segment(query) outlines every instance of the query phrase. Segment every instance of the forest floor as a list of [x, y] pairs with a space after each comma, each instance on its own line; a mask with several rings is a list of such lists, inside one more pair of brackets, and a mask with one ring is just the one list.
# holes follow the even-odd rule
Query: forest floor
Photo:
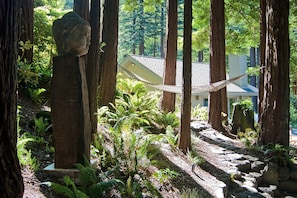
[[[196, 122], [192, 122], [192, 143], [193, 147], [206, 162], [198, 166], [193, 166], [186, 155], [168, 145], [160, 145], [160, 153], [158, 156], [158, 160], [165, 162], [169, 169], [177, 172], [179, 176], [169, 182], [161, 183], [153, 178], [151, 181], [159, 192], [162, 198], [178, 198], [183, 190], [188, 189], [196, 189], [199, 193], [200, 197], [216, 197], [220, 198], [227, 197], [284, 197], [286, 196], [297, 197], [297, 195], [289, 195], [276, 189], [268, 189], [257, 185], [258, 176], [250, 173], [259, 172], [264, 167], [262, 158], [248, 152], [244, 148], [245, 145], [238, 139], [230, 138], [214, 130], [204, 123]], [[31, 151], [41, 161], [40, 170], [35, 172], [29, 168], [22, 168], [22, 173], [25, 187], [24, 198], [53, 198], [58, 196], [43, 182], [51, 181], [52, 177], [43, 169], [54, 161], [54, 156], [48, 154], [43, 150]], [[35, 105], [25, 99], [21, 99], [18, 104], [22, 106], [21, 113], [23, 121], [23, 127], [28, 127], [28, 122], [33, 119], [36, 113], [45, 107]], [[153, 166], [149, 166], [146, 171], [152, 173], [156, 168]], [[297, 136], [292, 137], [297, 141]]]

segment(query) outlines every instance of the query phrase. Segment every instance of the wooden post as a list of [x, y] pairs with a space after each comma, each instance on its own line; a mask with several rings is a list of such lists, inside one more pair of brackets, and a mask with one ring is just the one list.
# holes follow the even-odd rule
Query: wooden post
[[89, 103], [84, 58], [71, 55], [54, 57], [53, 72], [51, 95], [51, 107], [53, 131], [55, 146], [55, 168], [61, 168], [68, 169], [73, 168], [74, 163], [82, 163], [84, 154], [89, 160], [90, 156], [90, 150], [91, 130], [89, 108]]

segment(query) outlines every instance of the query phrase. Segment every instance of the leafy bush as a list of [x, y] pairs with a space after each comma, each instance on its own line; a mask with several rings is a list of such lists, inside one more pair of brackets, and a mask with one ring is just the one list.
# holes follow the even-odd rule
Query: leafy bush
[[30, 137], [27, 136], [26, 133], [21, 135], [21, 129], [19, 123], [21, 115], [20, 116], [20, 111], [21, 107], [19, 106], [18, 105], [17, 114], [17, 154], [21, 165], [24, 166], [32, 168], [35, 172], [36, 171], [39, 169], [40, 164], [36, 158], [32, 156], [31, 150], [26, 148], [27, 144], [31, 142], [34, 142], [35, 140], [34, 138]]
[[123, 188], [124, 184], [123, 182], [117, 179], [109, 178], [110, 172], [104, 172], [97, 175], [96, 169], [94, 169], [86, 159], [84, 161], [85, 165], [79, 164], [74, 165], [79, 169], [79, 186], [77, 187], [73, 180], [68, 176], [64, 176], [64, 180], [65, 186], [57, 183], [50, 182], [44, 183], [51, 187], [54, 191], [70, 198], [94, 198], [101, 197], [112, 188], [119, 188], [119, 189]]
[[248, 98], [244, 100], [242, 100], [233, 104], [235, 107], [235, 105], [239, 105], [242, 111], [243, 110], [253, 110], [253, 103], [251, 99], [252, 98]]
[[279, 166], [286, 167], [292, 162], [291, 157], [289, 154], [290, 148], [279, 144], [268, 144], [264, 149], [264, 154], [266, 158], [267, 161], [271, 161], [276, 162]]
[[170, 180], [178, 177], [179, 175], [176, 171], [172, 170], [171, 170], [168, 168], [164, 169], [161, 169], [155, 172], [152, 176], [157, 179], [160, 183], [164, 183], [169, 181]]
[[244, 132], [238, 132], [238, 136], [240, 140], [244, 143], [247, 148], [252, 149], [254, 147], [258, 140], [259, 136], [259, 132], [251, 129], [246, 129], [246, 131]]
[[186, 188], [188, 189], [183, 189], [180, 196], [178, 197], [181, 198], [202, 198], [203, 196], [203, 194], [202, 196], [200, 192], [199, 194], [199, 191], [195, 189], [190, 189]]
[[208, 119], [208, 111], [207, 107], [201, 107], [198, 105], [194, 107], [193, 106], [191, 113], [191, 117], [194, 118], [195, 118], [202, 121], [207, 121]]

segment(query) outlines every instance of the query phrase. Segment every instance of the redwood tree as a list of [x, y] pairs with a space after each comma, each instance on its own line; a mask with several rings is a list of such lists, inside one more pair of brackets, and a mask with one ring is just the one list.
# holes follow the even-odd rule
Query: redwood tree
[[181, 120], [179, 136], [178, 147], [185, 152], [190, 149], [191, 145], [191, 129], [190, 125], [191, 119], [191, 91], [192, 87], [191, 83], [192, 77], [192, 40], [192, 0], [188, 0], [184, 2], [184, 31], [183, 38], [184, 36], [183, 53], [183, 87], [181, 103]]
[[[262, 68], [265, 64], [265, 57], [266, 39], [266, 0], [260, 0], [260, 65]], [[262, 111], [261, 102], [263, 99], [264, 80], [264, 74], [263, 69], [260, 70], [259, 79], [259, 91], [258, 96], [259, 94], [258, 113], [259, 117], [258, 119], [258, 123], [261, 123], [261, 117]]]
[[106, 45], [103, 49], [104, 53], [102, 53], [101, 60], [102, 65], [101, 66], [100, 76], [99, 97], [99, 106], [108, 105], [111, 103], [114, 103], [115, 99], [116, 89], [116, 85], [117, 63], [117, 58], [118, 36], [118, 22], [119, 4], [119, 0], [112, 0], [114, 1], [105, 0], [104, 6], [103, 17], [103, 28], [102, 41], [106, 43]]
[[18, 44], [18, 32], [19, 24], [18, 20], [19, 6], [19, 0], [8, 0], [4, 1], [0, 1], [0, 75], [0, 147], [0, 196], [4, 198], [22, 198], [24, 189], [23, 182], [19, 162], [17, 155], [16, 143], [17, 141], [17, 124], [16, 120], [17, 112], [16, 108], [17, 106], [17, 94], [16, 90], [17, 86], [17, 66]]
[[264, 63], [263, 78], [262, 84], [263, 88], [263, 94], [261, 102], [260, 137], [260, 143], [264, 145], [270, 143], [276, 144], [278, 143], [288, 147], [289, 143], [289, 39], [288, 26], [289, 4], [289, 0], [267, 0], [262, 8], [265, 9], [265, 22], [266, 26], [265, 36], [266, 46], [260, 50], [266, 50], [261, 54], [265, 55], [263, 59]]
[[[224, 0], [211, 0], [211, 18], [210, 23], [211, 21], [210, 42], [211, 46], [210, 47], [210, 79], [211, 83], [226, 79], [226, 75], [225, 44], [225, 31], [224, 8]], [[219, 131], [224, 131], [222, 123], [223, 120], [222, 113], [227, 113], [227, 100], [226, 87], [216, 92], [211, 92], [209, 98], [209, 122], [213, 128]]]
[[87, 63], [86, 72], [88, 87], [89, 100], [91, 124], [92, 129], [92, 133], [95, 133], [97, 130], [97, 114], [96, 116], [97, 108], [97, 89], [99, 81], [99, 58], [100, 28], [100, 0], [91, 0], [90, 22], [91, 28], [91, 42], [87, 58]]
[[[176, 69], [177, 47], [177, 1], [175, 0], [167, 0], [167, 10], [168, 8], [167, 15], [167, 42], [165, 54], [165, 67], [164, 71], [163, 84], [170, 85], [175, 85], [176, 83]], [[169, 92], [163, 91], [162, 104], [162, 109], [166, 112], [174, 112], [175, 110], [175, 100], [176, 96], [175, 93], [171, 93]]]

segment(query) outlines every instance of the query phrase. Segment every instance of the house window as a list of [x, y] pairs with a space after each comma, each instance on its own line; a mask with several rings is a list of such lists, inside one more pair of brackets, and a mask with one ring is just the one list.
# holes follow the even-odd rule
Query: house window
[[203, 101], [203, 106], [206, 106], [207, 108], [208, 104], [208, 98], [204, 98]]

